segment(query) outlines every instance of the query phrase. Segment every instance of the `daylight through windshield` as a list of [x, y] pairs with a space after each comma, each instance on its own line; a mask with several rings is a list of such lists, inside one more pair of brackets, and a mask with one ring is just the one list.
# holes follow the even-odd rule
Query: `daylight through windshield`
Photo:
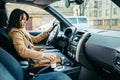
[[[64, 4], [64, 1], [57, 2], [51, 5], [65, 16], [79, 16], [77, 17], [82, 16], [86, 16], [89, 20], [90, 29], [91, 28], [104, 29], [119, 29], [120, 27], [120, 8], [114, 3], [110, 0], [84, 0], [84, 3], [80, 5], [72, 4], [71, 3], [70, 7], [66, 8]], [[78, 22], [74, 19], [73, 19], [69, 20], [69, 21], [74, 24], [74, 23]], [[81, 18], [80, 20], [77, 20], [81, 22]], [[83, 19], [82, 21], [84, 21]]]
[[[62, 1], [58, 1], [50, 5], [51, 6], [61, 13], [68, 21], [76, 27], [81, 28], [82, 26], [82, 29], [87, 27], [97, 29], [119, 29], [120, 27], [120, 8], [114, 3], [110, 0], [84, 0], [84, 3], [83, 3], [79, 5], [74, 4], [76, 3], [70, 4], [71, 5], [67, 8], [66, 8], [64, 0], [60, 0]], [[19, 8], [23, 9], [29, 13], [30, 17], [28, 21], [27, 27], [27, 30], [35, 30], [39, 29], [42, 30], [46, 28], [45, 26], [49, 25], [55, 18], [45, 11], [41, 9], [39, 9], [35, 7], [29, 6], [29, 7], [25, 5], [15, 4], [7, 4], [8, 15], [8, 17], [10, 13], [14, 8]]]

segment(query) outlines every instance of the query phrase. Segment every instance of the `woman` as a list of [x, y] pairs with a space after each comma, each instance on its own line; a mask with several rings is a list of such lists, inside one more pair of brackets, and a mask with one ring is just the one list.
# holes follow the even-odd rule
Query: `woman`
[[14, 46], [19, 55], [24, 58], [31, 59], [39, 61], [43, 59], [44, 58], [49, 59], [51, 62], [55, 60], [57, 56], [56, 55], [55, 53], [50, 53], [46, 55], [45, 56], [44, 52], [39, 51], [35, 50], [35, 48], [33, 44], [33, 43], [37, 43], [41, 41], [47, 37], [48, 36], [47, 32], [43, 32], [37, 36], [33, 36], [28, 33], [25, 28], [26, 27], [26, 23], [29, 17], [29, 16], [24, 10], [18, 9], [14, 9], [11, 14], [9, 20], [9, 24], [7, 29], [10, 37], [12, 38]]
[[[7, 30], [9, 34], [10, 37], [12, 38], [14, 46], [16, 50], [20, 56], [27, 59], [32, 59], [37, 61], [35, 62], [40, 61], [44, 58], [47, 59], [49, 59], [50, 62], [53, 62], [57, 57], [55, 53], [50, 53], [46, 55], [44, 52], [35, 50], [33, 44], [33, 43], [37, 43], [44, 39], [48, 36], [47, 32], [44, 32], [40, 34], [37, 36], [33, 36], [28, 33], [25, 28], [27, 20], [28, 20], [29, 16], [24, 10], [18, 9], [14, 9], [11, 13], [11, 14], [9, 18], [9, 24]], [[71, 80], [67, 75], [62, 73], [56, 72], [55, 73], [53, 72], [51, 73], [46, 73], [46, 75], [40, 75], [41, 79], [41, 80], [45, 79], [43, 80], [52, 80], [50, 79], [55, 80]], [[64, 75], [64, 79], [63, 78]]]

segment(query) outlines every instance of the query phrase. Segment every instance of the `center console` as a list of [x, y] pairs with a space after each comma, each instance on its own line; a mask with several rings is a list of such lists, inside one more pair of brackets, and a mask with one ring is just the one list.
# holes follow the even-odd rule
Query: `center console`
[[84, 33], [82, 32], [79, 32], [75, 33], [75, 34], [72, 39], [69, 45], [68, 50], [68, 56], [72, 58], [73, 59], [75, 59], [77, 49], [78, 45], [78, 43], [80, 39]]
[[[51, 69], [56, 72], [57, 71], [65, 72], [67, 74], [72, 78], [74, 78], [78, 79], [79, 72], [80, 68], [80, 66], [73, 66], [74, 62], [72, 61], [64, 55], [63, 56], [63, 52], [62, 54], [58, 49], [50, 49], [52, 50], [48, 50], [48, 52], [53, 52], [57, 54], [57, 57], [58, 55], [61, 59], [61, 65]], [[46, 50], [46, 52], [47, 52], [47, 51]], [[49, 68], [49, 70], [50, 70], [50, 69]]]

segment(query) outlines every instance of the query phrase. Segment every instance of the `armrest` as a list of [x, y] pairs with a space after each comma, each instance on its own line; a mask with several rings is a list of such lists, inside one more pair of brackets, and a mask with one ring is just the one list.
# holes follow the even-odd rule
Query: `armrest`
[[38, 51], [40, 51], [42, 49], [54, 49], [54, 47], [52, 46], [48, 46], [44, 45], [40, 46], [42, 45], [38, 46], [34, 46], [34, 48]]

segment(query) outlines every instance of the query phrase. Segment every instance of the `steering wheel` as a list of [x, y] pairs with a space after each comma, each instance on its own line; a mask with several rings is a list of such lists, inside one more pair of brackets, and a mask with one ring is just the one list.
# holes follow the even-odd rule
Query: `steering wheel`
[[55, 22], [53, 24], [53, 29], [50, 33], [46, 42], [46, 45], [49, 45], [54, 41], [58, 34], [59, 30], [59, 23]]
[[78, 44], [76, 51], [76, 53], [75, 58], [77, 62], [81, 63], [84, 67], [88, 69], [93, 70], [93, 67], [92, 66], [86, 58], [85, 53], [84, 55], [83, 48], [85, 47], [83, 47], [85, 43], [87, 38], [90, 34], [89, 32], [85, 32], [79, 41]]

